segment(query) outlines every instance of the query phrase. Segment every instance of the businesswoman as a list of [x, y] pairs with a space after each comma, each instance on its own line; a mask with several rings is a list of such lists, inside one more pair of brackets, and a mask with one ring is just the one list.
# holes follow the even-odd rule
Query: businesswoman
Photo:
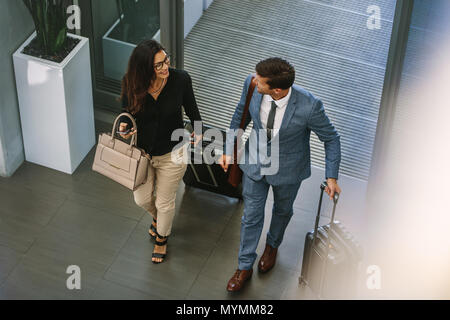
[[[135, 203], [150, 213], [153, 218], [149, 231], [150, 236], [156, 241], [152, 257], [152, 263], [162, 263], [167, 253], [167, 241], [171, 232], [175, 210], [175, 204], [176, 192], [187, 167], [185, 154], [188, 145], [174, 149], [184, 140], [172, 141], [171, 137], [174, 130], [184, 128], [182, 116], [182, 105], [192, 123], [201, 119], [193, 91], [191, 78], [187, 72], [170, 67], [170, 58], [165, 50], [157, 41], [147, 40], [140, 43], [133, 51], [128, 64], [128, 70], [122, 81], [122, 91], [121, 96], [123, 111], [131, 114], [136, 121], [137, 129], [133, 128], [130, 119], [124, 116], [119, 121], [119, 129], [123, 138], [127, 139], [136, 134], [138, 147], [143, 149], [150, 160], [147, 181], [133, 192]], [[195, 132], [194, 136], [195, 145], [201, 140], [201, 132]]]

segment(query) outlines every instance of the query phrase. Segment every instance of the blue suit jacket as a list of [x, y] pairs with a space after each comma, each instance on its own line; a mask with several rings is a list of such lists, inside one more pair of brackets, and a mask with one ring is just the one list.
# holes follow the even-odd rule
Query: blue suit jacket
[[[265, 175], [268, 182], [272, 185], [293, 184], [297, 183], [311, 176], [310, 145], [310, 135], [311, 131], [315, 132], [320, 140], [324, 143], [326, 158], [326, 167], [325, 178], [338, 178], [339, 167], [341, 158], [340, 137], [336, 130], [325, 113], [322, 102], [306, 90], [294, 84], [292, 88], [292, 93], [285, 111], [278, 137], [279, 141], [278, 149], [279, 159], [279, 168], [276, 174]], [[251, 136], [256, 137], [259, 130], [263, 129], [260, 117], [260, 109], [263, 96], [255, 89], [249, 108], [250, 117], [246, 120], [245, 129], [253, 119], [253, 128]], [[260, 168], [267, 167], [259, 161], [255, 164], [249, 164], [249, 157], [250, 151], [249, 146], [250, 138], [245, 145], [245, 163], [240, 164], [240, 168], [252, 179], [258, 181], [264, 177]], [[238, 129], [240, 124], [252, 75], [249, 75], [245, 82], [240, 100], [231, 121], [230, 129]], [[270, 152], [270, 141], [266, 146]]]

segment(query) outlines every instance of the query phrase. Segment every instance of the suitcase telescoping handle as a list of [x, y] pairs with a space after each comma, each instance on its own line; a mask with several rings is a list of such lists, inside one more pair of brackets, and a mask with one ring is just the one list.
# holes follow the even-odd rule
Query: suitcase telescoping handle
[[[313, 237], [311, 249], [309, 250], [308, 269], [309, 271], [311, 267], [310, 265], [311, 263], [312, 253], [315, 249], [316, 239], [317, 239], [317, 235], [321, 213], [321, 208], [323, 200], [323, 195], [325, 190], [327, 186], [327, 182], [325, 180], [320, 187], [321, 191], [316, 219], [315, 224]], [[328, 260], [330, 245], [330, 235], [327, 237], [326, 254], [324, 258], [324, 263], [320, 275], [320, 281], [319, 298], [323, 297], [322, 296], [325, 274], [327, 270]], [[335, 216], [335, 212], [336, 208], [339, 198], [339, 193], [335, 192], [333, 199], [333, 208], [330, 225], [330, 233], [331, 234]]]
[[[325, 190], [327, 186], [327, 182], [325, 180], [321, 185], [320, 187], [321, 191], [320, 197], [317, 214], [315, 222], [314, 233], [314, 242], [316, 237], [319, 225], [320, 218], [321, 214], [321, 210], [323, 199], [323, 195]], [[333, 200], [334, 203], [332, 213], [331, 220], [331, 224], [335, 223], [334, 222], [335, 214], [336, 207], [339, 199], [339, 193], [335, 192]]]

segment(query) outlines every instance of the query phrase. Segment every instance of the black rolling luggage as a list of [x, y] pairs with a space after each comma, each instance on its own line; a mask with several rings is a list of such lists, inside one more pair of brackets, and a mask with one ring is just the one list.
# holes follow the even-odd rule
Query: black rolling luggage
[[318, 227], [320, 216], [323, 194], [326, 187], [326, 182], [321, 184], [321, 192], [314, 230], [308, 233], [305, 238], [301, 276], [299, 280], [301, 286], [308, 286], [315, 295], [320, 299], [350, 299], [355, 298], [360, 263], [362, 256], [362, 251], [360, 246], [340, 222], [334, 220], [336, 206], [338, 201], [339, 195], [335, 194], [333, 210], [330, 224], [324, 226]]
[[[206, 165], [203, 152], [209, 145], [209, 148], [213, 147], [215, 152], [219, 153], [223, 153], [223, 147], [225, 144], [226, 132], [221, 129], [223, 141], [209, 141], [204, 139], [202, 142], [202, 149], [191, 147], [191, 161], [189, 164], [183, 179], [186, 186], [198, 188], [235, 198], [242, 199], [242, 186], [235, 188], [228, 183], [228, 173], [225, 173], [220, 165], [215, 163]], [[193, 131], [190, 122], [186, 120], [185, 127], [189, 132]], [[203, 159], [203, 163], [199, 164], [194, 163], [195, 158], [196, 156]], [[203, 125], [203, 131], [213, 128], [209, 126]], [[200, 150], [200, 153], [196, 153]]]

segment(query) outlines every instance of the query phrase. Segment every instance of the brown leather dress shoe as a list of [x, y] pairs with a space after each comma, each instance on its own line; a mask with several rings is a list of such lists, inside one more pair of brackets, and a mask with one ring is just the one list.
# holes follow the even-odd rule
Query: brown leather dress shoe
[[272, 269], [275, 264], [278, 248], [274, 248], [267, 244], [266, 245], [266, 246], [263, 254], [258, 264], [258, 270], [263, 273], [267, 272]]
[[231, 292], [235, 292], [240, 291], [243, 287], [246, 281], [251, 278], [253, 271], [253, 269], [247, 270], [241, 270], [237, 269], [235, 273], [231, 279], [229, 281], [227, 287], [227, 291]]

